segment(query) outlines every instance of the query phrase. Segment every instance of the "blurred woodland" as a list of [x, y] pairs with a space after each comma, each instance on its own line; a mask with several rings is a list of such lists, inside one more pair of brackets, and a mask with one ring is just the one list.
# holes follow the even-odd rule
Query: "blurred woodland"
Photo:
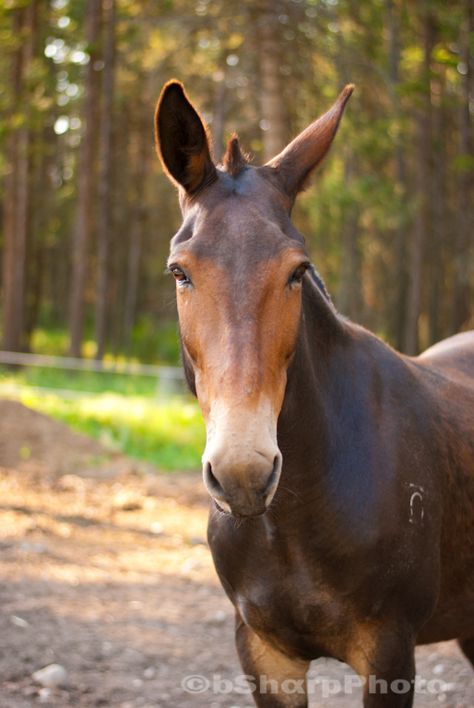
[[295, 221], [307, 239], [310, 253], [341, 313], [371, 328], [396, 347], [411, 354], [448, 334], [474, 326], [473, 232], [470, 200], [473, 181], [472, 78], [473, 7], [468, 0], [193, 0], [0, 0], [0, 242], [2, 266], [1, 348], [16, 351], [49, 351], [97, 357], [124, 356], [150, 361], [177, 361], [173, 284], [164, 271], [169, 239], [180, 222], [176, 195], [158, 165], [153, 146], [153, 110], [162, 84], [171, 77], [180, 78], [211, 128], [216, 159], [233, 129], [257, 165], [273, 156], [293, 136], [328, 108], [345, 82], [357, 85], [331, 153], [295, 209]]

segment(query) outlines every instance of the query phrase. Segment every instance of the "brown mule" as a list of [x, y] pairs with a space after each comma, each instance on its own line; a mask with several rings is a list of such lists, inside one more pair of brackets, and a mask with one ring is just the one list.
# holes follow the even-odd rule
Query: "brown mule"
[[[417, 358], [403, 357], [366, 330], [338, 316], [309, 258], [302, 237], [289, 220], [296, 194], [330, 147], [352, 87], [346, 87], [330, 110], [295, 139], [267, 165], [257, 168], [248, 165], [233, 137], [221, 167], [213, 163], [205, 127], [179, 82], [171, 81], [164, 87], [156, 113], [157, 148], [165, 169], [178, 188], [184, 222], [172, 241], [168, 266], [176, 281], [183, 360], [189, 386], [198, 398], [206, 422], [207, 442], [203, 457], [203, 477], [212, 499], [208, 538], [219, 577], [236, 610], [237, 647], [244, 672], [256, 678], [254, 698], [259, 707], [307, 707], [304, 680], [310, 660], [326, 655], [347, 663], [366, 679], [364, 706], [407, 708], [413, 704], [416, 644], [458, 638], [467, 657], [474, 658], [474, 332], [460, 334], [436, 345]], [[272, 692], [261, 689], [259, 677], [271, 682]], [[301, 689], [288, 691], [288, 680]]]

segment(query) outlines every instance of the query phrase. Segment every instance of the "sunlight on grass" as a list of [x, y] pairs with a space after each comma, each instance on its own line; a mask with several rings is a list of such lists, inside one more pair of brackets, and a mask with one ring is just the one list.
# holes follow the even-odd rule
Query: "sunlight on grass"
[[0, 396], [15, 398], [30, 407], [65, 423], [74, 429], [98, 439], [108, 447], [145, 461], [149, 461], [166, 470], [199, 469], [205, 438], [204, 426], [198, 404], [188, 396], [176, 396], [158, 400], [138, 395], [125, 395], [113, 392], [93, 393], [67, 398], [52, 391], [42, 391], [20, 381], [15, 377], [3, 376], [0, 381]]

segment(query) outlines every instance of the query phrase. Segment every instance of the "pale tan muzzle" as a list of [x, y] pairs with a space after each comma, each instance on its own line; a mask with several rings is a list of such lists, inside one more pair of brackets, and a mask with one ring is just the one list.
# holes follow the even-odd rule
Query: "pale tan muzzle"
[[248, 409], [238, 405], [233, 407], [218, 401], [214, 401], [207, 420], [207, 444], [202, 458], [204, 482], [210, 494], [222, 509], [239, 516], [255, 516], [265, 512], [272, 500], [278, 485], [282, 464], [282, 457], [277, 444], [276, 428], [277, 420], [269, 401], [261, 400], [258, 404]]

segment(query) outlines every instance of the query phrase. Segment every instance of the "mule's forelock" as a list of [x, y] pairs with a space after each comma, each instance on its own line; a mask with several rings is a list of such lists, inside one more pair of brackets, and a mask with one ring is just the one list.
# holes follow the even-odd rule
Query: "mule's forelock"
[[226, 152], [223, 158], [223, 164], [224, 170], [232, 176], [235, 177], [248, 165], [248, 160], [246, 155], [241, 150], [238, 137], [235, 133], [227, 144]]

